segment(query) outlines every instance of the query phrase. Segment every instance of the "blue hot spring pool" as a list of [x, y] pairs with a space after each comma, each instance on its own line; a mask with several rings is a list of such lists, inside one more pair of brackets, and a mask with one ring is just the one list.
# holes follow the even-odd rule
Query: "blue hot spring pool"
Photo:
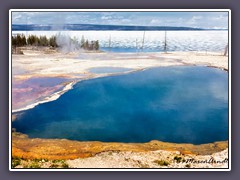
[[57, 100], [39, 105], [32, 109], [27, 110], [20, 114], [12, 124], [12, 128], [16, 128], [17, 131], [27, 134], [32, 138], [62, 138], [74, 140], [87, 141], [124, 142], [147, 142], [151, 140], [157, 140], [169, 142], [201, 144], [224, 140], [228, 140], [228, 73], [218, 69], [205, 67], [189, 66], [176, 66], [172, 67], [160, 67], [117, 76], [111, 76], [81, 81], [74, 85], [73, 89], [65, 93]]

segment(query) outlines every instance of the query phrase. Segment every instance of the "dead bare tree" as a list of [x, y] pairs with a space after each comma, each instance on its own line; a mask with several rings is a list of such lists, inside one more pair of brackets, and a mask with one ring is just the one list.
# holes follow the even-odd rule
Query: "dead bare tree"
[[225, 48], [224, 52], [224, 56], [226, 56], [228, 53], [228, 45], [226, 45]]
[[145, 30], [143, 34], [142, 47], [141, 48], [143, 52], [144, 43], [145, 39]]
[[164, 52], [167, 53], [167, 32], [165, 30], [165, 35], [164, 48]]
[[111, 34], [109, 37], [109, 51], [111, 51]]

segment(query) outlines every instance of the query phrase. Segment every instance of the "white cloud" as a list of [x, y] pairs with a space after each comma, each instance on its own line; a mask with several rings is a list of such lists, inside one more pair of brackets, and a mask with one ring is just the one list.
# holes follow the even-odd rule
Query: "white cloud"
[[150, 24], [156, 25], [162, 22], [158, 19], [152, 19], [150, 22]]
[[202, 16], [194, 16], [193, 15], [192, 20], [197, 21], [195, 20], [199, 20], [203, 18]]
[[212, 17], [212, 20], [227, 20], [229, 18], [227, 17], [222, 15], [218, 15], [220, 16]]
[[128, 19], [122, 19], [121, 22], [126, 23], [130, 23], [132, 21]]
[[22, 18], [22, 15], [16, 15], [14, 16], [13, 17], [13, 21], [14, 21], [18, 20]]
[[108, 20], [113, 18], [110, 16], [102, 16], [101, 19], [104, 20]]

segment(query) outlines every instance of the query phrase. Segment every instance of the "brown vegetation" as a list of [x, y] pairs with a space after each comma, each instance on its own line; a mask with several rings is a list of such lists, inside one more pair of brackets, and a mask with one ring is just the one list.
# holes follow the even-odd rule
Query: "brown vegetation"
[[183, 154], [187, 153], [204, 155], [209, 154], [216, 152], [222, 151], [228, 147], [228, 141], [217, 142], [213, 143], [199, 145], [187, 144], [179, 144], [163, 142], [154, 140], [147, 143], [115, 143], [95, 142], [84, 142], [74, 141], [63, 139], [41, 139], [37, 138], [33, 139], [29, 138], [25, 135], [19, 133], [13, 132], [12, 135], [12, 158], [35, 159], [47, 159], [51, 160], [58, 159], [73, 159], [89, 157], [94, 156], [102, 152], [119, 151], [145, 152], [159, 150], [175, 151], [179, 151]]

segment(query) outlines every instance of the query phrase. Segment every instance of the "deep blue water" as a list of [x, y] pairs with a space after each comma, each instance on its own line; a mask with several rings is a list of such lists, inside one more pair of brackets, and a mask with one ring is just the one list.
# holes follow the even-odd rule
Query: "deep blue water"
[[85, 141], [128, 142], [147, 142], [154, 139], [162, 141], [181, 143], [191, 143], [198, 144], [224, 140], [228, 140], [228, 73], [218, 69], [205, 67], [189, 66], [169, 67], [156, 68], [122, 75], [105, 77], [82, 81], [76, 84], [73, 89], [65, 93], [58, 100], [39, 105], [32, 109], [26, 111], [12, 123], [12, 127], [18, 131], [29, 135], [29, 137], [42, 138], [62, 138]]

